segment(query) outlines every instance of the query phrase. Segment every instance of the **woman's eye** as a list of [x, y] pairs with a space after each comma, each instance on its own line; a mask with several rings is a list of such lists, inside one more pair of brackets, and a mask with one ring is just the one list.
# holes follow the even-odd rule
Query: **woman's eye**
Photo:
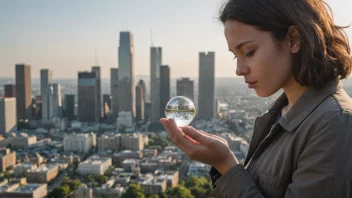
[[250, 57], [254, 55], [255, 50], [253, 50], [249, 52], [246, 54], [246, 57]]
[[234, 61], [237, 57], [237, 56], [236, 54], [235, 57], [233, 59]]

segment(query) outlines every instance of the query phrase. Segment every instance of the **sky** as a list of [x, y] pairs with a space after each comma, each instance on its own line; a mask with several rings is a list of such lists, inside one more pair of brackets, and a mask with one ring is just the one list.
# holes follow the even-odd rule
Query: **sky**
[[[102, 78], [110, 78], [110, 68], [117, 68], [117, 50], [120, 31], [130, 31], [134, 36], [135, 52], [134, 56], [135, 66], [135, 75], [149, 75], [150, 66], [150, 45], [161, 46], [163, 50], [162, 63], [171, 66], [171, 77], [198, 77], [198, 66], [199, 52], [215, 51], [216, 57], [216, 77], [235, 77], [236, 61], [233, 60], [233, 55], [228, 51], [222, 25], [218, 20], [219, 10], [226, 0], [179, 0], [175, 1], [155, 0], [144, 1], [140, 0], [62, 0], [58, 1], [50, 0], [2, 0], [0, 6], [0, 77], [14, 77], [16, 63], [26, 63], [31, 65], [32, 78], [40, 77], [40, 68], [48, 68], [52, 70], [54, 78], [77, 78], [77, 72], [88, 70], [96, 63], [102, 67]], [[335, 22], [340, 25], [347, 25], [352, 24], [352, 0], [326, 0], [333, 10]], [[352, 44], [352, 26], [345, 30]]]

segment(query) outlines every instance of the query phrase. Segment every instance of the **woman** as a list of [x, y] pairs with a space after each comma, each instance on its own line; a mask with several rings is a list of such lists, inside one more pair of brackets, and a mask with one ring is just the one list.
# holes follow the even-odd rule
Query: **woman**
[[259, 97], [270, 96], [282, 88], [284, 92], [268, 109], [266, 113], [256, 119], [252, 139], [244, 165], [240, 164], [229, 148], [227, 143], [223, 138], [189, 127], [178, 128], [173, 120], [160, 119], [174, 143], [184, 151], [190, 158], [213, 166], [210, 172], [213, 180], [213, 194], [217, 197], [287, 197], [312, 198], [352, 197], [352, 101], [342, 88], [339, 81], [349, 76], [351, 72], [350, 48], [342, 27], [335, 25], [328, 11], [328, 6], [321, 0], [230, 0], [225, 6], [220, 17], [224, 25], [224, 30], [229, 50], [237, 59], [237, 67], [236, 74], [243, 77], [249, 88], [254, 89]]

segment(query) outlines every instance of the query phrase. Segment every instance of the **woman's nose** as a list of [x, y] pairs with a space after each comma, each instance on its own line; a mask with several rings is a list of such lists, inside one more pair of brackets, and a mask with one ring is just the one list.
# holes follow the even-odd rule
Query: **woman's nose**
[[243, 65], [238, 62], [237, 61], [236, 75], [241, 76], [242, 76], [249, 73], [249, 68], [247, 66]]

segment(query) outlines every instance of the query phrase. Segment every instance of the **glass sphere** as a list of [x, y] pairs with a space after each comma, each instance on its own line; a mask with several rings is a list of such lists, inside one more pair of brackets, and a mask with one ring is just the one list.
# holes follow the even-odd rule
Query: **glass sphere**
[[183, 127], [188, 125], [192, 122], [196, 115], [196, 112], [194, 103], [189, 99], [183, 96], [177, 96], [173, 98], [167, 103], [165, 111], [165, 115], [167, 119], [172, 118], [175, 120], [177, 126], [179, 127]]

